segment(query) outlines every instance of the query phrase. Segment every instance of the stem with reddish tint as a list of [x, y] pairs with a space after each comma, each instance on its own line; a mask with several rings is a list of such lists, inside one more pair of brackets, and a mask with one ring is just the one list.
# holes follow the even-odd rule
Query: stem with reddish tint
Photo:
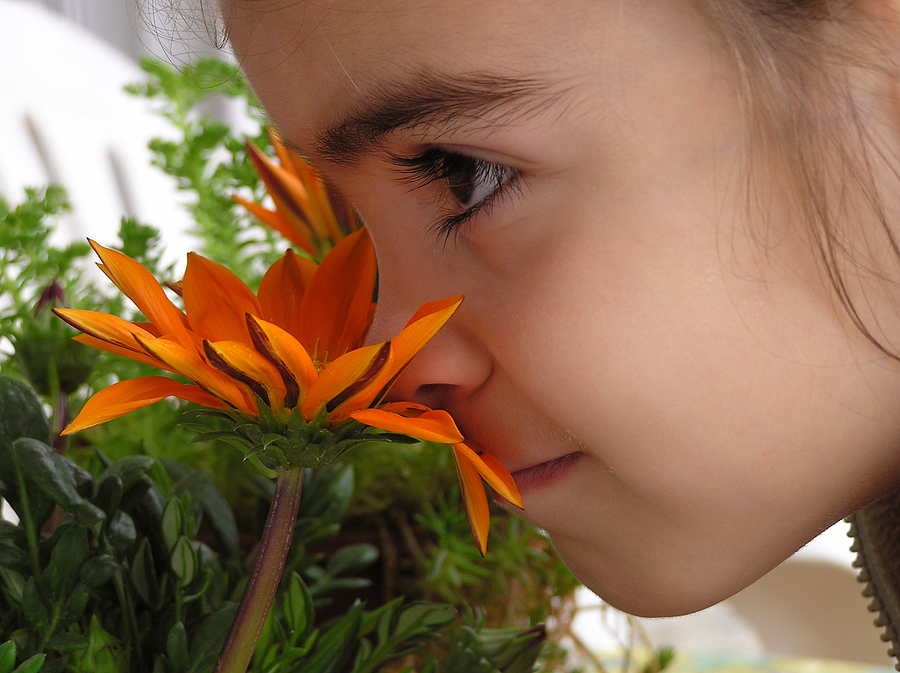
[[279, 469], [272, 502], [253, 567], [236, 615], [213, 673], [246, 673], [280, 581], [290, 546], [301, 496], [304, 472], [303, 468]]

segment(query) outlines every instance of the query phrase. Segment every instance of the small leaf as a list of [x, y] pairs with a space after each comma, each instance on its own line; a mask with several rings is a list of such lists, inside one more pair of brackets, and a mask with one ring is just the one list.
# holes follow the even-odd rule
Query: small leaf
[[190, 649], [190, 653], [192, 664], [191, 673], [200, 673], [211, 670], [224, 644], [229, 630], [237, 611], [237, 604], [229, 604], [206, 617], [194, 634]]
[[128, 514], [121, 510], [116, 510], [107, 527], [107, 535], [110, 543], [123, 552], [128, 550], [135, 542], [137, 538], [137, 531], [133, 519]]
[[312, 625], [314, 617], [313, 601], [308, 588], [298, 574], [294, 572], [290, 577], [288, 589], [285, 593], [283, 607], [283, 611], [288, 627], [294, 635], [294, 641], [305, 633], [308, 627]]
[[326, 566], [326, 572], [333, 577], [337, 577], [355, 574], [365, 569], [377, 560], [379, 552], [376, 546], [369, 544], [356, 544], [343, 547], [330, 558]]
[[30, 568], [28, 557], [25, 551], [21, 549], [14, 544], [5, 540], [0, 540], [0, 566], [9, 568], [21, 573], [25, 573], [29, 572]]
[[188, 670], [190, 662], [186, 629], [182, 622], [178, 622], [170, 629], [166, 643], [166, 652], [171, 664], [177, 673], [183, 673]]
[[90, 588], [83, 584], [77, 584], [65, 602], [59, 619], [58, 628], [64, 628], [82, 616], [89, 600], [91, 596], [91, 592]]
[[24, 662], [12, 672], [15, 673], [38, 673], [42, 668], [46, 655], [44, 654], [36, 654]]
[[15, 665], [16, 653], [16, 647], [14, 641], [8, 641], [0, 645], [0, 673], [11, 673]]
[[119, 508], [124, 490], [122, 479], [117, 474], [105, 474], [98, 483], [97, 488], [97, 495], [93, 500], [94, 504], [104, 511], [108, 518], [112, 516], [115, 510]]
[[176, 543], [171, 555], [171, 567], [173, 572], [179, 580], [181, 586], [187, 586], [194, 580], [197, 570], [197, 560], [189, 539], [185, 536], [181, 536]]
[[25, 583], [23, 591], [21, 604], [25, 618], [35, 626], [39, 627], [49, 623], [49, 612], [43, 602], [34, 577], [29, 577]]
[[112, 576], [119, 567], [114, 557], [108, 554], [101, 554], [90, 559], [82, 565], [79, 574], [80, 581], [92, 588], [96, 588], [106, 583]]
[[184, 511], [180, 502], [177, 498], [172, 498], [166, 505], [162, 517], [162, 529], [167, 548], [171, 551], [185, 533], [185, 520]]

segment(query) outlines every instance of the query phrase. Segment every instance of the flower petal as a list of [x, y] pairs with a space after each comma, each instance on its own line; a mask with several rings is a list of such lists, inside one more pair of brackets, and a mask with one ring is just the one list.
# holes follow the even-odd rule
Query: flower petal
[[183, 284], [183, 297], [188, 320], [192, 330], [210, 341], [237, 341], [250, 344], [250, 339], [246, 324], [245, 314], [261, 315], [260, 305], [252, 291], [233, 273], [223, 266], [195, 253], [189, 253]]
[[391, 378], [382, 394], [383, 396], [423, 346], [433, 337], [454, 313], [463, 300], [462, 295], [426, 303], [419, 308], [404, 328], [391, 342], [394, 359], [392, 366]]
[[147, 339], [136, 337], [141, 346], [149, 353], [192, 381], [205, 390], [227, 402], [240, 411], [252, 417], [257, 417], [258, 413], [254, 397], [246, 386], [210, 366], [193, 350], [184, 349], [178, 344], [165, 338]]
[[265, 225], [279, 233], [292, 243], [303, 250], [312, 255], [316, 255], [316, 248], [305, 227], [295, 227], [277, 211], [271, 211], [259, 204], [245, 199], [233, 193], [231, 199], [242, 206]]
[[142, 327], [113, 315], [92, 311], [73, 309], [59, 309], [53, 308], [53, 312], [64, 321], [82, 332], [98, 339], [123, 348], [138, 350], [139, 346], [134, 338], [135, 334], [151, 339], [155, 336]]
[[174, 369], [165, 363], [155, 358], [142, 349], [133, 351], [125, 348], [114, 345], [86, 334], [74, 336], [72, 340], [84, 345], [116, 355], [120, 355], [129, 359], [167, 371], [178, 373]]
[[219, 370], [231, 377], [245, 383], [272, 408], [285, 404], [286, 387], [277, 368], [259, 352], [241, 342], [229, 341], [212, 342], [204, 341], [204, 348], [208, 361]]
[[318, 376], [315, 366], [303, 345], [287, 332], [276, 325], [248, 315], [248, 326], [255, 348], [279, 370], [288, 392], [287, 406], [292, 407], [300, 405], [305, 401], [307, 393]]
[[450, 414], [442, 410], [430, 410], [414, 416], [407, 416], [380, 409], [362, 409], [347, 414], [352, 418], [366, 425], [388, 431], [404, 434], [421, 440], [447, 444], [454, 444], [462, 442], [464, 438], [458, 429]]
[[374, 250], [367, 231], [362, 229], [340, 241], [323, 259], [306, 292], [300, 309], [298, 338], [309, 350], [314, 360], [324, 362], [334, 360], [349, 350], [361, 346], [370, 326], [371, 307], [376, 277], [376, 263]]
[[490, 511], [487, 498], [480, 474], [470, 459], [470, 453], [458, 450], [464, 444], [458, 444], [453, 447], [453, 453], [461, 488], [470, 526], [477, 545], [482, 555], [486, 554], [488, 534], [490, 525]]
[[[327, 404], [329, 414], [348, 413], [358, 407], [348, 408], [346, 403], [349, 396], [357, 396], [360, 392], [369, 393], [365, 386], [374, 387], [373, 383], [380, 388], [381, 384], [378, 375], [383, 372], [390, 357], [390, 349], [384, 343], [352, 350], [338, 358], [321, 371], [309, 391], [302, 407], [304, 418], [311, 420], [317, 416]], [[377, 390], [370, 393], [373, 398]], [[332, 405], [338, 399], [337, 406]]]
[[456, 452], [465, 456], [486, 482], [502, 497], [520, 509], [524, 508], [520, 494], [514, 480], [506, 468], [493, 456], [470, 442], [466, 442], [455, 445]]
[[222, 409], [228, 408], [222, 401], [193, 385], [183, 384], [162, 376], [151, 376], [119, 382], [99, 391], [88, 400], [76, 418], [61, 434], [65, 435], [98, 425], [171, 396], [198, 403], [207, 407]]
[[298, 335], [300, 330], [299, 322], [300, 310], [304, 295], [319, 265], [312, 261], [289, 250], [269, 268], [263, 277], [257, 293], [262, 312], [262, 317], [294, 335]]
[[131, 299], [144, 316], [159, 329], [161, 334], [170, 336], [187, 347], [192, 342], [187, 332], [187, 323], [184, 315], [169, 299], [159, 283], [148, 270], [139, 263], [120, 252], [106, 248], [89, 239], [89, 242], [101, 260], [99, 267], [122, 292]]

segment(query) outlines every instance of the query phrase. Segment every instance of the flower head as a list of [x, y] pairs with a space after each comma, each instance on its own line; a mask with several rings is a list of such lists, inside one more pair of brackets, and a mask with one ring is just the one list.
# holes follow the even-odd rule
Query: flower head
[[227, 268], [191, 252], [180, 289], [185, 309], [179, 308], [147, 269], [126, 255], [91, 242], [101, 261], [99, 267], [136, 305], [149, 322], [130, 322], [112, 315], [83, 310], [55, 309], [56, 315], [83, 332], [76, 341], [184, 376], [186, 384], [160, 375], [119, 382], [93, 395], [65, 433], [92, 427], [171, 396], [212, 408], [233, 420], [236, 436], [245, 446], [248, 456], [263, 469], [324, 466], [356, 444], [374, 439], [371, 428], [452, 446], [473, 530], [482, 553], [485, 549], [489, 516], [482, 478], [507, 500], [522, 506], [511, 475], [493, 458], [467, 445], [449, 413], [410, 403], [383, 403], [385, 394], [410, 361], [454, 313], [463, 298], [454, 297], [423, 304], [400, 333], [389, 342], [364, 345], [374, 312], [375, 256], [367, 231], [361, 228], [338, 242], [319, 265], [289, 250], [267, 272], [255, 294]]
[[[274, 211], [237, 195], [231, 197], [263, 223], [278, 232], [315, 259], [321, 258], [343, 237], [359, 229], [361, 225], [353, 209], [330, 189], [317, 170], [295, 152], [284, 145], [278, 137], [270, 131], [270, 135], [279, 163], [273, 161], [251, 142], [246, 145], [248, 153], [275, 206]], [[341, 203], [340, 216], [335, 212], [336, 203]]]

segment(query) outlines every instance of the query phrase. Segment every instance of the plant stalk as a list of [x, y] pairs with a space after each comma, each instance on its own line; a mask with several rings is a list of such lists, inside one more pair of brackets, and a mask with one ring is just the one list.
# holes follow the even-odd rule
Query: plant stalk
[[234, 620], [213, 673], [246, 673], [263, 626], [268, 615], [283, 572], [294, 529], [301, 496], [304, 472], [302, 468], [286, 469], [280, 468], [276, 481], [274, 495], [252, 570]]

